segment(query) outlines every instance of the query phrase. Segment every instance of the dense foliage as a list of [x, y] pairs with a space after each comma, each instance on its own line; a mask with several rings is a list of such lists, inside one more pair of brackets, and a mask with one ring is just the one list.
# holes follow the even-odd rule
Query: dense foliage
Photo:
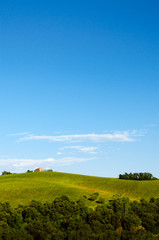
[[4, 171], [3, 170], [2, 175], [6, 175], [11, 174], [13, 173], [6, 171]]
[[155, 180], [158, 178], [154, 177], [153, 176], [151, 173], [144, 172], [146, 173], [129, 173], [129, 174], [127, 173], [123, 174], [119, 174], [119, 179], [132, 180]]
[[0, 203], [0, 239], [9, 240], [25, 239], [28, 240], [84, 240], [106, 240], [104, 239], [114, 240], [123, 239], [121, 240], [134, 239], [144, 240], [151, 239], [159, 239], [159, 198], [155, 199], [151, 198], [149, 202], [143, 199], [139, 202], [135, 201], [131, 203], [128, 198], [115, 198], [111, 200], [106, 204], [99, 204], [94, 210], [86, 206], [83, 199], [76, 202], [70, 201], [68, 197], [62, 196], [61, 198], [57, 198], [51, 203], [46, 203], [42, 204], [41, 202], [33, 201], [27, 206], [20, 205], [16, 208], [12, 209], [9, 203]]

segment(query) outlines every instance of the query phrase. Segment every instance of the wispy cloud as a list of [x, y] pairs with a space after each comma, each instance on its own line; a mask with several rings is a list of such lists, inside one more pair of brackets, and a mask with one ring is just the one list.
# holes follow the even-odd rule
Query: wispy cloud
[[36, 140], [47, 140], [53, 142], [84, 142], [88, 141], [95, 142], [131, 142], [135, 140], [132, 136], [130, 132], [126, 131], [122, 132], [121, 132], [102, 134], [93, 134], [95, 133], [89, 134], [82, 134], [66, 135], [62, 135], [58, 136], [54, 135], [53, 136], [37, 135], [33, 135], [29, 134], [20, 138], [19, 141]]
[[133, 130], [129, 131], [129, 134], [133, 137], [140, 137], [141, 135], [141, 137], [148, 133], [148, 130], [146, 129], [142, 130], [144, 129], [140, 130]]
[[79, 151], [85, 153], [94, 154], [98, 153], [95, 151], [99, 148], [97, 147], [91, 147], [77, 146], [66, 146], [62, 148], [61, 149], [61, 150], [68, 149], [75, 149]]
[[20, 136], [29, 135], [31, 133], [29, 132], [22, 132], [18, 133], [8, 134], [8, 136]]
[[21, 168], [29, 167], [27, 168], [35, 167], [35, 168], [40, 166], [45, 165], [53, 167], [56, 165], [69, 165], [81, 162], [90, 161], [88, 160], [93, 160], [93, 158], [87, 158], [69, 157], [62, 157], [64, 158], [55, 159], [55, 158], [37, 159], [22, 159], [12, 158], [4, 159], [0, 159], [0, 165], [3, 166], [10, 164], [14, 167]]
[[155, 124], [150, 124], [150, 127], [154, 128], [152, 127], [157, 127], [159, 125]]
[[55, 154], [59, 155], [62, 155], [62, 152], [58, 152]]

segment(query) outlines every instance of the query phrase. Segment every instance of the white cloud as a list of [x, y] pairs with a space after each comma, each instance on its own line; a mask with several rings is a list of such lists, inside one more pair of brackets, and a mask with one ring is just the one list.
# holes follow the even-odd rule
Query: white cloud
[[77, 149], [79, 151], [85, 153], [94, 154], [98, 153], [95, 151], [99, 148], [97, 147], [91, 147], [77, 146], [66, 146], [62, 148], [61, 149], [61, 150], [68, 149]]
[[55, 159], [55, 158], [37, 159], [19, 159], [15, 158], [11, 159], [12, 158], [4, 159], [0, 159], [0, 165], [2, 166], [6, 166], [10, 165], [17, 168], [24, 168], [29, 167], [27, 168], [35, 167], [33, 168], [44, 166], [42, 165], [48, 166], [48, 165], [52, 167], [55, 165], [69, 165], [81, 162], [84, 162], [89, 160], [93, 160], [93, 158], [87, 158], [69, 157], [62, 157], [64, 158]]
[[136, 137], [145, 136], [146, 133], [147, 135], [148, 131], [147, 129], [143, 129], [141, 130], [133, 130], [129, 131], [129, 132], [132, 137]]
[[150, 124], [150, 127], [154, 128], [152, 127], [157, 127], [159, 125], [155, 124]]
[[39, 136], [33, 135], [28, 135], [23, 137], [19, 139], [19, 141], [32, 140], [47, 140], [53, 142], [82, 142], [86, 141], [99, 142], [131, 142], [135, 140], [132, 137], [130, 132], [126, 131], [125, 132], [121, 132], [104, 134], [93, 134], [95, 133], [89, 134], [81, 134], [69, 135], [65, 135], [55, 136], [57, 135], [51, 136], [47, 136], [43, 135]]
[[62, 155], [62, 152], [58, 152], [55, 154], [59, 155]]
[[22, 133], [18, 133], [8, 134], [8, 136], [16, 136], [29, 135], [31, 133], [29, 132], [20, 132]]
[[63, 158], [56, 160], [56, 164], [65, 165], [70, 165], [76, 163], [83, 162], [95, 159], [93, 158], [87, 158], [73, 157], [63, 157]]

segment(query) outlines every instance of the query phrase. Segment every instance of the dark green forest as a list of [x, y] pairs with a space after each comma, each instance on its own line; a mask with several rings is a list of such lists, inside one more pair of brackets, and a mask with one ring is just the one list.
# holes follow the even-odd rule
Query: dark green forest
[[140, 172], [142, 173], [131, 173], [119, 174], [119, 179], [132, 180], [141, 180], [139, 181], [143, 180], [141, 181], [146, 180], [157, 180], [156, 176], [155, 178], [151, 173], [143, 172], [145, 173]]
[[152, 239], [159, 239], [159, 198], [152, 198], [148, 201], [141, 199], [140, 202], [135, 201], [131, 202], [128, 198], [113, 198], [106, 204], [99, 203], [95, 209], [90, 208], [86, 206], [83, 198], [77, 202], [71, 201], [67, 196], [63, 196], [55, 199], [52, 203], [42, 203], [34, 200], [27, 206], [20, 205], [16, 208], [12, 208], [9, 203], [0, 203], [0, 239], [9, 240], [25, 239], [28, 240], [85, 240], [103, 240], [107, 239], [111, 240], [120, 239], [124, 240], [133, 239], [145, 240]]

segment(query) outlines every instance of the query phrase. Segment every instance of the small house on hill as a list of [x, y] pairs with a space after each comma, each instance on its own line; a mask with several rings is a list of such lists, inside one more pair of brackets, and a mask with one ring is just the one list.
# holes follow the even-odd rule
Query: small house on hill
[[33, 171], [36, 172], [43, 172], [45, 170], [42, 168], [37, 168]]

